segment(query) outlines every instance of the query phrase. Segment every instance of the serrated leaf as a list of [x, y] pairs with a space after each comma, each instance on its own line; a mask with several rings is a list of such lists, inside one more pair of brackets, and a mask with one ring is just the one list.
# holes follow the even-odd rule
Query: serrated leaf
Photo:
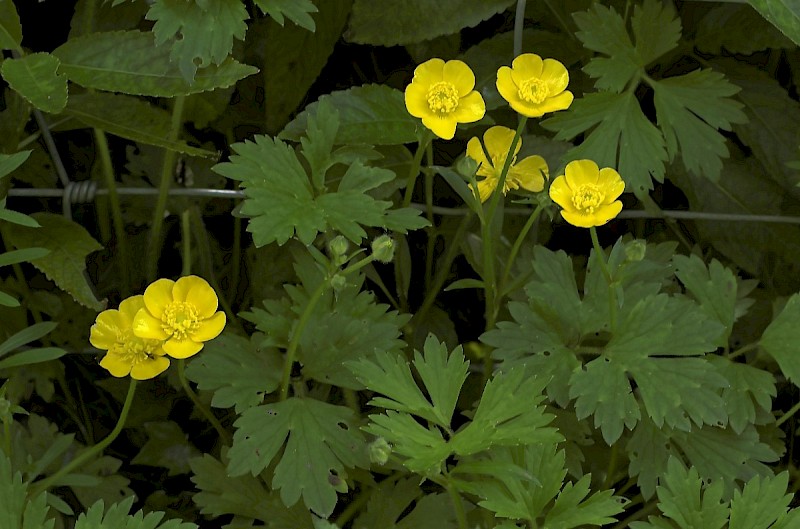
[[315, 21], [310, 14], [319, 11], [311, 0], [254, 0], [254, 3], [260, 8], [262, 12], [273, 18], [276, 22], [282, 26], [284, 25], [284, 16], [296, 24], [312, 32], [316, 31]]
[[688, 292], [699, 302], [700, 306], [705, 313], [725, 326], [724, 332], [717, 342], [717, 346], [726, 346], [733, 326], [737, 296], [737, 283], [735, 274], [715, 259], [706, 267], [705, 263], [698, 257], [694, 255], [689, 256], [677, 255], [673, 258], [676, 277], [681, 281]]
[[355, 0], [349, 26], [345, 36], [347, 40], [357, 43], [389, 46], [401, 44], [410, 44], [457, 32], [466, 27], [472, 27], [498, 13], [502, 12], [515, 2], [511, 0], [484, 0], [480, 2], [469, 0], [440, 0], [434, 4], [423, 0], [385, 0], [379, 4], [369, 0]]
[[728, 519], [728, 508], [727, 503], [722, 501], [723, 488], [722, 483], [718, 482], [703, 488], [703, 482], [699, 477], [696, 469], [685, 470], [679, 461], [673, 458], [668, 462], [668, 470], [663, 480], [663, 484], [658, 487], [659, 507], [662, 513], [676, 522], [678, 526], [684, 529], [698, 528], [711, 529], [721, 529], [726, 523]]
[[353, 144], [392, 145], [416, 142], [417, 120], [406, 111], [403, 92], [384, 85], [365, 85], [331, 93], [321, 97], [319, 101], [311, 104], [283, 129], [278, 137], [298, 142], [306, 130], [309, 118], [315, 115], [320, 104], [325, 101], [339, 111], [339, 127], [336, 134], [335, 144]]
[[736, 490], [730, 504], [730, 518], [729, 529], [766, 529], [786, 515], [789, 505], [793, 498], [793, 494], [787, 494], [787, 487], [789, 479], [788, 472], [784, 471], [776, 476], [755, 477], [747, 482], [742, 491]]
[[721, 54], [723, 49], [731, 53], [743, 54], [747, 55], [770, 48], [791, 48], [795, 45], [749, 5], [734, 3], [725, 3], [715, 7], [706, 13], [698, 23], [695, 39], [695, 44], [698, 49], [708, 53]]
[[354, 425], [355, 415], [350, 409], [310, 399], [292, 398], [281, 402], [249, 408], [237, 419], [233, 445], [228, 453], [230, 460], [228, 470], [233, 477], [248, 472], [256, 475], [269, 465], [285, 442], [285, 449], [273, 473], [272, 488], [280, 489], [282, 502], [288, 506], [294, 505], [302, 496], [305, 505], [320, 516], [326, 517], [330, 515], [337, 501], [336, 490], [331, 481], [334, 474], [341, 476], [347, 468], [368, 466], [363, 437]]
[[771, 412], [772, 406], [772, 399], [776, 397], [777, 391], [775, 384], [775, 378], [772, 373], [743, 363], [734, 362], [722, 356], [711, 356], [710, 360], [718, 372], [727, 379], [729, 386], [722, 391], [722, 399], [726, 403], [729, 425], [735, 432], [740, 433], [749, 425], [755, 423], [757, 415], [757, 408], [764, 412]]
[[579, 420], [594, 414], [594, 426], [600, 428], [605, 442], [610, 445], [618, 440], [624, 428], [633, 429], [641, 417], [639, 407], [623, 367], [617, 362], [610, 361], [604, 358], [598, 358], [588, 363], [583, 370], [574, 372], [570, 380], [570, 398], [575, 398], [575, 410]]
[[369, 415], [370, 423], [364, 430], [372, 435], [385, 439], [392, 448], [392, 453], [404, 457], [402, 464], [410, 471], [427, 476], [440, 474], [445, 460], [452, 454], [451, 450], [440, 429], [435, 426], [427, 428], [418, 422], [415, 418], [408, 414], [390, 410], [383, 414]]
[[[397, 482], [383, 481], [375, 488], [371, 494], [365, 510], [355, 520], [353, 529], [395, 528], [400, 529], [440, 529], [456, 524], [454, 513], [447, 496], [442, 494], [423, 494], [416, 479], [401, 479]], [[409, 513], [409, 510], [416, 499], [416, 505]]]
[[62, 74], [57, 72], [60, 62], [56, 57], [48, 53], [41, 52], [27, 55], [18, 59], [4, 59], [1, 70], [4, 78], [12, 88], [35, 107], [47, 112], [57, 114], [64, 110], [67, 103], [67, 78]]
[[800, 328], [797, 324], [800, 319], [800, 294], [794, 294], [787, 302], [782, 310], [765, 329], [759, 342], [762, 349], [776, 361], [784, 375], [796, 385], [800, 385]]
[[282, 359], [278, 351], [272, 348], [260, 348], [258, 342], [258, 337], [254, 336], [252, 340], [226, 333], [206, 345], [204, 354], [193, 359], [186, 370], [187, 377], [198, 384], [199, 389], [213, 391], [212, 406], [220, 408], [235, 407], [235, 411], [239, 413], [262, 402], [265, 395], [278, 388], [282, 366]]
[[[405, 214], [405, 210], [389, 210], [391, 202], [375, 200], [366, 192], [396, 178], [393, 171], [367, 166], [357, 160], [351, 161], [334, 192], [320, 186], [321, 180], [320, 172], [343, 160], [324, 155], [325, 149], [315, 145], [331, 146], [331, 130], [336, 130], [336, 112], [325, 102], [327, 119], [309, 122], [308, 140], [303, 143], [303, 149], [313, 161], [311, 180], [292, 149], [282, 141], [264, 136], [255, 136], [255, 142], [238, 143], [231, 146], [235, 153], [227, 163], [218, 164], [213, 170], [224, 176], [241, 181], [247, 198], [240, 210], [242, 214], [251, 217], [247, 230], [251, 232], [257, 247], [274, 241], [281, 245], [295, 235], [303, 244], [310, 244], [319, 232], [332, 228], [357, 244], [367, 235], [361, 226], [388, 227], [401, 231], [419, 228], [428, 223], [416, 214]], [[324, 129], [316, 127], [317, 122], [324, 125]]]
[[589, 133], [580, 145], [567, 152], [562, 161], [587, 158], [596, 161], [600, 167], [616, 167], [630, 189], [639, 196], [646, 195], [653, 187], [651, 177], [663, 183], [665, 171], [664, 163], [668, 157], [663, 137], [659, 131], [644, 115], [635, 96], [631, 93], [616, 94], [607, 92], [597, 92], [575, 101], [570, 109], [542, 122], [542, 126], [557, 132], [555, 140], [571, 140], [580, 133]]
[[708, 69], [652, 82], [658, 124], [663, 132], [670, 161], [679, 154], [687, 170], [714, 180], [718, 180], [722, 167], [721, 159], [729, 156], [724, 137], [716, 129], [731, 130], [733, 123], [745, 123], [747, 118], [741, 110], [742, 105], [728, 98], [738, 92], [739, 88], [726, 80], [722, 74]]
[[47, 213], [38, 213], [31, 216], [41, 225], [40, 229], [22, 228], [9, 232], [10, 238], [15, 246], [24, 248], [34, 246], [50, 249], [50, 254], [30, 262], [60, 288], [68, 293], [80, 304], [98, 311], [104, 309], [104, 304], [97, 300], [86, 277], [86, 258], [89, 254], [103, 248], [86, 231], [82, 226], [59, 215]]
[[[253, 41], [253, 30], [264, 28], [257, 35], [263, 37], [263, 56], [269, 59], [264, 62], [264, 98], [267, 132], [276, 133], [285, 126], [289, 118], [302, 102], [307, 92], [322, 71], [343, 31], [350, 11], [351, 0], [327, 0], [319, 4], [319, 13], [315, 14], [316, 28], [314, 32], [314, 21], [306, 12], [315, 12], [318, 8], [309, 0], [298, 1], [292, 0], [260, 0], [257, 4], [283, 26], [274, 13], [277, 8], [277, 14], [283, 12], [302, 27], [290, 25], [279, 27], [272, 23], [255, 28], [251, 27], [248, 43]], [[271, 3], [284, 5], [272, 6], [273, 12], [269, 12], [264, 8]], [[301, 24], [300, 19], [308, 23]]]
[[350, 363], [346, 365], [367, 388], [387, 396], [374, 398], [370, 404], [384, 408], [416, 415], [445, 428], [449, 428], [456, 401], [466, 377], [469, 363], [465, 359], [460, 346], [448, 354], [446, 346], [438, 342], [432, 335], [426, 339], [423, 354], [416, 352], [413, 362], [432, 401], [423, 394], [413, 377], [408, 363], [401, 355], [384, 352], [377, 354], [374, 361], [365, 359]]
[[21, 51], [22, 29], [18, 13], [12, 0], [0, 0], [0, 48]]
[[791, 39], [796, 45], [800, 45], [800, 6], [796, 0], [747, 0], [749, 4], [759, 11], [760, 14], [776, 27], [785, 35]]
[[122, 528], [129, 529], [197, 529], [198, 525], [178, 520], [168, 520], [161, 523], [164, 516], [163, 512], [157, 511], [146, 514], [140, 511], [133, 515], [128, 514], [132, 506], [135, 497], [131, 497], [121, 502], [110, 505], [104, 514], [104, 502], [101, 500], [94, 504], [84, 513], [80, 514], [75, 524], [75, 529], [118, 529]]
[[146, 16], [147, 20], [155, 21], [153, 28], [157, 45], [163, 45], [169, 41], [171, 61], [178, 63], [181, 72], [186, 82], [193, 82], [197, 69], [213, 64], [221, 65], [231, 53], [234, 39], [243, 40], [248, 27], [245, 21], [248, 17], [246, 7], [238, 0], [206, 0], [202, 2], [187, 2], [183, 0], [154, 0]]
[[276, 494], [265, 490], [261, 481], [251, 476], [230, 477], [223, 464], [209, 455], [205, 454], [189, 461], [192, 472], [191, 478], [200, 492], [194, 493], [193, 500], [201, 509], [200, 513], [215, 516], [230, 514], [268, 522], [275, 529], [312, 529], [311, 515], [301, 504], [290, 508], [285, 507]]
[[148, 439], [131, 461], [131, 463], [166, 468], [169, 476], [188, 473], [190, 469], [189, 460], [201, 454], [188, 440], [188, 435], [182, 430], [178, 424], [172, 421], [161, 421], [159, 422], [148, 422], [144, 424]]
[[631, 477], [636, 477], [638, 485], [644, 498], [649, 500], [655, 494], [658, 481], [666, 472], [668, 462], [671, 455], [678, 456], [670, 444], [670, 439], [668, 434], [663, 431], [669, 428], [660, 429], [654, 425], [652, 421], [645, 416], [637, 425], [626, 446], [626, 450], [629, 456], [629, 463], [628, 470]]
[[27, 499], [27, 486], [23, 481], [20, 472], [13, 472], [11, 464], [4, 451], [0, 451], [0, 526], [12, 529], [53, 529], [55, 519], [44, 521], [49, 514], [49, 509], [47, 505], [47, 493], [40, 494], [31, 500]]
[[682, 32], [681, 21], [671, 4], [665, 4], [656, 0], [644, 0], [643, 4], [635, 4], [633, 8], [633, 14], [631, 18], [631, 25], [635, 41], [636, 51], [643, 67], [668, 52], [677, 47]]
[[168, 112], [152, 105], [141, 99], [130, 96], [105, 93], [100, 92], [72, 95], [64, 113], [75, 118], [89, 127], [99, 128], [111, 134], [137, 142], [160, 147], [189, 155], [210, 158], [217, 158], [217, 153], [188, 145], [185, 141], [169, 140], [171, 116]]
[[165, 46], [156, 46], [152, 33], [135, 31], [115, 31], [117, 32], [94, 33], [71, 39], [52, 52], [61, 60], [60, 72], [64, 73], [69, 80], [85, 87], [128, 94], [158, 97], [170, 97], [193, 94], [233, 86], [237, 81], [259, 72], [257, 68], [242, 64], [231, 58], [226, 59], [218, 64], [211, 64], [197, 71], [192, 82], [187, 82], [175, 63], [170, 60], [170, 50]]
[[546, 380], [534, 376], [526, 369], [519, 367], [497, 373], [486, 385], [477, 408], [470, 423], [451, 438], [452, 451], [460, 455], [469, 455], [486, 450], [493, 446], [515, 446], [536, 443], [556, 443], [564, 439], [556, 429], [548, 426], [554, 417], [539, 405], [544, 399], [543, 392]]
[[563, 488], [556, 499], [545, 520], [548, 529], [569, 529], [586, 525], [595, 525], [599, 526], [612, 523], [618, 520], [613, 517], [623, 511], [627, 500], [623, 498], [613, 496], [613, 492], [609, 490], [597, 492], [587, 498], [590, 492], [591, 476], [587, 474], [576, 483], [567, 483]]

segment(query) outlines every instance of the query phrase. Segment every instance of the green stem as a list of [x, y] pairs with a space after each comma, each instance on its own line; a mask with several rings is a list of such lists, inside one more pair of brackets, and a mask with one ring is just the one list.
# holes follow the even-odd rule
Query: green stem
[[217, 432], [220, 438], [226, 446], [232, 446], [232, 441], [230, 435], [209, 408], [200, 400], [198, 396], [193, 390], [189, 384], [185, 374], [185, 359], [178, 359], [178, 377], [184, 391], [196, 407], [214, 428]]
[[446, 489], [451, 499], [458, 523], [459, 529], [467, 529], [468, 527], [467, 518], [462, 499], [452, 482], [448, 478]]
[[600, 245], [595, 227], [591, 226], [590, 231], [593, 246], [596, 259], [600, 266], [607, 283], [609, 292], [609, 307], [610, 329], [612, 333], [616, 330], [617, 316], [617, 304], [618, 304], [616, 292], [613, 285], [613, 279], [602, 248]]
[[104, 184], [108, 192], [108, 197], [111, 207], [112, 217], [119, 255], [118, 261], [121, 262], [123, 292], [126, 296], [132, 292], [131, 288], [130, 263], [125, 227], [115, 177], [114, 171], [107, 139], [104, 131], [94, 127], [93, 132], [103, 171]]
[[[169, 191], [173, 177], [174, 165], [176, 153], [171, 150], [165, 150], [162, 166], [161, 177], [159, 184], [159, 192], [153, 216], [153, 224], [150, 236], [146, 269], [146, 275], [148, 282], [152, 282], [157, 277], [158, 259], [161, 253], [161, 238]], [[172, 114], [170, 129], [167, 139], [174, 142], [177, 138], [181, 127], [185, 100], [185, 96], [180, 95], [175, 98]]]
[[749, 344], [745, 345], [734, 351], [728, 354], [727, 357], [730, 361], [746, 353], [759, 347], [759, 342], [754, 342]]
[[182, 276], [187, 276], [191, 274], [191, 233], [190, 210], [186, 208], [181, 214], [182, 255]]
[[608, 464], [607, 473], [602, 485], [602, 489], [607, 489], [614, 483], [613, 476], [615, 472], [616, 464], [618, 457], [618, 447], [619, 443], [614, 443], [611, 448], [611, 453]]
[[800, 408], [800, 402], [798, 402], [788, 411], [779, 418], [775, 423], [776, 427], [779, 426], [794, 415]]
[[500, 283], [499, 282], [501, 296], [518, 253], [527, 235], [542, 211], [542, 208], [539, 204], [535, 209], [526, 222], [516, 239], [511, 249]]
[[238, 287], [240, 278], [241, 258], [242, 245], [241, 244], [241, 234], [242, 218], [238, 216], [234, 218], [233, 247], [232, 246], [231, 268], [231, 280], [230, 297], [229, 302], [233, 302], [238, 291]]
[[109, 435], [98, 443], [88, 448], [69, 463], [54, 474], [35, 483], [29, 489], [29, 497], [34, 498], [56, 483], [62, 478], [78, 468], [88, 461], [94, 458], [116, 439], [123, 429], [128, 416], [135, 393], [137, 381], [131, 377], [129, 388], [118, 420], [114, 428]]
[[421, 138], [409, 169], [403, 203], [404, 208], [408, 207], [411, 203], [412, 199], [415, 181], [420, 171], [422, 157], [432, 139], [431, 133], [426, 129], [423, 133], [423, 137]]
[[[280, 385], [279, 400], [284, 402], [288, 397], [288, 393], [291, 380], [291, 371], [296, 356], [299, 343], [305, 328], [309, 322], [316, 306], [323, 295], [330, 285], [331, 281], [335, 274], [331, 274], [323, 280], [312, 294], [294, 330], [286, 353]], [[374, 261], [374, 257], [370, 255], [338, 272], [339, 275], [347, 275], [356, 271]]]
[[12, 458], [12, 447], [11, 440], [10, 423], [13, 419], [9, 416], [9, 420], [3, 420], [4, 440], [4, 449], [6, 457], [10, 459]]

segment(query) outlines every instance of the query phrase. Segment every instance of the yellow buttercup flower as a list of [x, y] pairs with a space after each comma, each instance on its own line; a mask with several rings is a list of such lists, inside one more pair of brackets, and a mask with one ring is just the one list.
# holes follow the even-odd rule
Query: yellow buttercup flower
[[204, 279], [196, 276], [187, 276], [174, 281], [167, 279], [159, 279], [147, 287], [144, 294], [144, 308], [136, 314], [133, 324], [133, 331], [138, 337], [165, 341], [162, 348], [169, 356], [180, 359], [187, 358], [199, 352], [203, 347], [205, 342], [214, 338], [220, 334], [226, 323], [225, 312], [217, 312], [218, 300], [216, 293]]
[[[478, 191], [481, 202], [485, 202], [492, 194], [497, 187], [512, 142], [515, 134], [514, 130], [501, 126], [495, 126], [488, 129], [483, 135], [485, 151], [477, 137], [473, 137], [467, 144], [467, 156], [478, 162], [477, 176], [482, 176], [483, 180], [477, 182]], [[550, 176], [547, 164], [541, 156], [536, 155], [527, 157], [516, 163], [516, 157], [522, 146], [521, 137], [516, 146], [510, 167], [504, 182], [503, 193], [521, 188], [534, 192], [542, 191], [544, 184], [544, 178]]]
[[99, 364], [116, 377], [124, 377], [128, 375], [137, 380], [143, 380], [153, 378], [167, 369], [171, 365], [159, 340], [141, 338], [134, 335], [132, 326], [136, 313], [145, 306], [143, 296], [137, 295], [122, 301], [118, 310], [106, 310], [100, 313], [90, 331], [90, 342], [93, 346], [108, 351]]
[[405, 89], [405, 102], [408, 112], [413, 116], [422, 119], [422, 123], [439, 137], [448, 140], [453, 138], [457, 123], [469, 123], [479, 121], [485, 115], [485, 104], [481, 95], [474, 90], [475, 78], [471, 69], [463, 62], [458, 60], [444, 61], [435, 57], [419, 65], [415, 70], [412, 82]]
[[572, 93], [566, 90], [569, 80], [568, 72], [562, 63], [553, 59], [543, 59], [539, 55], [527, 53], [516, 57], [512, 63], [512, 68], [503, 65], [497, 72], [496, 87], [501, 95], [515, 111], [522, 115], [533, 118], [540, 117], [546, 113], [567, 109], [571, 104], [574, 98]]
[[590, 160], [576, 160], [567, 164], [564, 175], [558, 176], [553, 182], [549, 190], [550, 198], [563, 208], [561, 212], [563, 218], [569, 223], [578, 227], [590, 227], [603, 225], [618, 215], [622, 209], [622, 204], [618, 199], [624, 190], [625, 185], [618, 172], [611, 168], [599, 169], [597, 164]]

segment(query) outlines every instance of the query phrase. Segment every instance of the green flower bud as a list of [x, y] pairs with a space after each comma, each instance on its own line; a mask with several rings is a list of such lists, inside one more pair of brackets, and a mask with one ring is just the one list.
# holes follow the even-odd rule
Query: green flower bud
[[384, 438], [379, 437], [368, 445], [369, 455], [371, 462], [379, 465], [383, 465], [387, 463], [390, 455], [392, 452], [392, 447]]
[[646, 252], [646, 241], [637, 239], [625, 245], [625, 251], [626, 261], [632, 262], [639, 261], [643, 260], [645, 256]]
[[371, 245], [372, 254], [377, 261], [384, 263], [388, 263], [393, 260], [395, 248], [395, 242], [389, 235], [382, 235], [374, 240]]
[[346, 287], [347, 284], [346, 279], [343, 275], [337, 274], [332, 277], [330, 281], [331, 287], [335, 292], [339, 292]]

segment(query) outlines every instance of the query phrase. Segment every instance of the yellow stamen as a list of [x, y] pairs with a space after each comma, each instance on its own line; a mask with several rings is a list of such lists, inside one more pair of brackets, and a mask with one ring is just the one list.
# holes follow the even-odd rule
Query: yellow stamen
[[143, 339], [135, 336], [131, 331], [125, 331], [118, 334], [118, 339], [116, 343], [109, 352], [120, 356], [123, 361], [133, 366], [151, 359], [155, 358], [153, 351], [159, 342], [156, 340]]
[[519, 97], [525, 101], [535, 104], [540, 104], [549, 96], [549, 90], [547, 84], [539, 78], [531, 78], [522, 82], [519, 88]]
[[176, 340], [184, 340], [196, 330], [199, 325], [198, 311], [194, 305], [186, 302], [174, 301], [165, 308], [162, 318], [162, 330]]
[[431, 111], [441, 114], [448, 114], [454, 111], [457, 107], [459, 103], [459, 96], [458, 91], [453, 84], [445, 81], [441, 81], [432, 85], [427, 94], [427, 101]]
[[605, 197], [603, 192], [600, 187], [594, 184], [582, 184], [573, 195], [572, 202], [576, 209], [585, 214], [590, 215], [594, 213], [596, 208], [602, 204]]

